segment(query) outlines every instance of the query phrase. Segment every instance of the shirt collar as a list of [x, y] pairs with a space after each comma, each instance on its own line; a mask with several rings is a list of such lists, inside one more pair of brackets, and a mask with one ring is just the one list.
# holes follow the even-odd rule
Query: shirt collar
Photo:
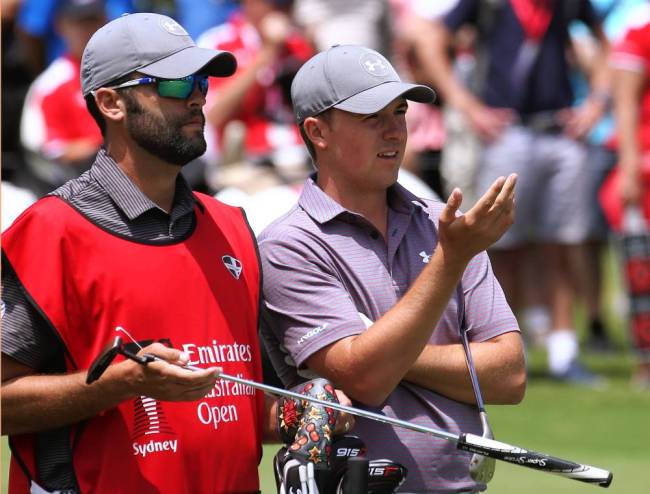
[[[353, 212], [346, 209], [323, 191], [316, 183], [317, 174], [313, 174], [306, 181], [298, 202], [301, 207], [317, 222], [323, 224], [344, 213], [346, 213], [358, 216], [358, 213]], [[389, 207], [395, 211], [402, 213], [409, 214], [412, 212], [416, 204], [426, 208], [426, 203], [413, 194], [398, 183], [394, 183], [388, 190], [387, 194]]]
[[[156, 209], [168, 214], [150, 199], [136, 186], [102, 147], [98, 153], [91, 171], [94, 178], [129, 220], [133, 220], [148, 211]], [[196, 199], [185, 179], [179, 173], [176, 183], [175, 194], [172, 209], [170, 216], [175, 219], [193, 210]]]

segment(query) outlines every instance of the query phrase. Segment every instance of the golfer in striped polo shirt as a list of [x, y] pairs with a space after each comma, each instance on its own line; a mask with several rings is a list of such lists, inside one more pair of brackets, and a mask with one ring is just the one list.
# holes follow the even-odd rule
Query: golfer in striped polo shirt
[[[409, 101], [430, 102], [435, 96], [428, 87], [402, 82], [389, 62], [376, 51], [357, 46], [335, 46], [309, 60], [299, 71], [292, 86], [293, 109], [318, 173], [307, 180], [297, 204], [262, 233], [259, 240], [264, 276], [263, 338], [280, 377], [290, 387], [315, 374], [330, 379], [361, 407], [429, 427], [481, 434], [481, 425], [459, 335], [461, 326], [467, 330], [485, 402], [516, 404], [523, 398], [526, 380], [523, 349], [518, 325], [492, 272], [485, 249], [501, 237], [513, 221], [515, 176], [501, 177], [465, 215], [459, 213], [462, 191], [454, 190], [445, 204], [417, 197], [396, 182], [407, 139], [405, 116]], [[401, 492], [479, 492], [486, 486], [471, 479], [468, 471], [470, 454], [456, 450], [448, 441], [359, 418], [355, 431], [367, 445], [369, 459], [388, 458], [407, 466], [409, 473]]]

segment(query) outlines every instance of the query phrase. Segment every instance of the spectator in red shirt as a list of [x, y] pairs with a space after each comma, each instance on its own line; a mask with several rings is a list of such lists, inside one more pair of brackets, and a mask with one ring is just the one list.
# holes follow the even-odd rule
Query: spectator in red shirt
[[633, 341], [638, 359], [638, 365], [632, 377], [635, 385], [650, 390], [650, 311], [647, 301], [650, 296], [650, 285], [648, 274], [650, 267], [650, 90], [648, 86], [650, 79], [650, 7], [647, 3], [640, 7], [630, 17], [633, 21], [625, 37], [615, 49], [612, 58], [614, 89], [614, 105], [619, 151], [619, 162], [604, 184], [600, 196], [604, 211], [613, 229], [624, 234], [622, 241], [625, 274], [630, 301], [630, 323]]
[[52, 62], [48, 67], [32, 84], [26, 98], [20, 130], [22, 144], [28, 152], [28, 161], [32, 171], [49, 189], [79, 175], [89, 167], [102, 141], [101, 135], [87, 110], [80, 88], [80, 60], [85, 46], [93, 33], [106, 22], [105, 4], [103, 0], [68, 0], [61, 3], [56, 18], [56, 29], [65, 41], [67, 49], [66, 53]]
[[241, 11], [234, 14], [229, 21], [206, 32], [198, 39], [197, 44], [202, 47], [231, 51], [238, 61], [237, 73], [227, 80], [210, 81], [211, 89], [209, 93], [206, 113], [207, 121], [215, 130], [216, 143], [211, 143], [214, 151], [221, 147], [224, 130], [230, 122], [241, 121], [245, 127], [244, 148], [245, 159], [249, 162], [271, 164], [281, 171], [300, 169], [307, 171], [308, 157], [303, 147], [298, 129], [294, 122], [289, 95], [291, 81], [296, 71], [313, 53], [312, 47], [297, 29], [293, 27], [289, 15], [292, 2], [288, 0], [241, 0]]

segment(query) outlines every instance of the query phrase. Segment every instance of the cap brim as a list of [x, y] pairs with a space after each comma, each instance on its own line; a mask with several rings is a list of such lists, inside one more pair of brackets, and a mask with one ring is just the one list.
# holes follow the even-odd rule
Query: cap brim
[[139, 69], [137, 71], [150, 76], [168, 79], [173, 79], [185, 77], [199, 72], [209, 76], [224, 77], [232, 75], [235, 71], [237, 67], [237, 62], [233, 54], [229, 52], [190, 46], [171, 55]]
[[435, 101], [435, 94], [433, 90], [427, 86], [394, 81], [384, 83], [356, 94], [333, 106], [335, 108], [345, 111], [360, 114], [369, 114], [377, 112], [384, 108], [397, 98], [402, 97], [408, 100], [424, 103], [429, 103]]

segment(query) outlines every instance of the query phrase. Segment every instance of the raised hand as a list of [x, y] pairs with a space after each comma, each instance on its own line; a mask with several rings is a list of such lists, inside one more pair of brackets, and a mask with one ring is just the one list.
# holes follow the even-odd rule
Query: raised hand
[[517, 175], [513, 174], [505, 178], [500, 176], [488, 190], [467, 213], [458, 215], [458, 211], [462, 201], [462, 192], [457, 188], [452, 191], [439, 219], [439, 239], [440, 245], [444, 250], [446, 257], [458, 260], [462, 262], [467, 262], [473, 257], [490, 246], [500, 238], [514, 222], [514, 195]]
[[290, 19], [287, 15], [280, 12], [271, 12], [262, 19], [259, 30], [262, 40], [265, 45], [276, 47], [283, 45], [291, 32], [291, 24]]

